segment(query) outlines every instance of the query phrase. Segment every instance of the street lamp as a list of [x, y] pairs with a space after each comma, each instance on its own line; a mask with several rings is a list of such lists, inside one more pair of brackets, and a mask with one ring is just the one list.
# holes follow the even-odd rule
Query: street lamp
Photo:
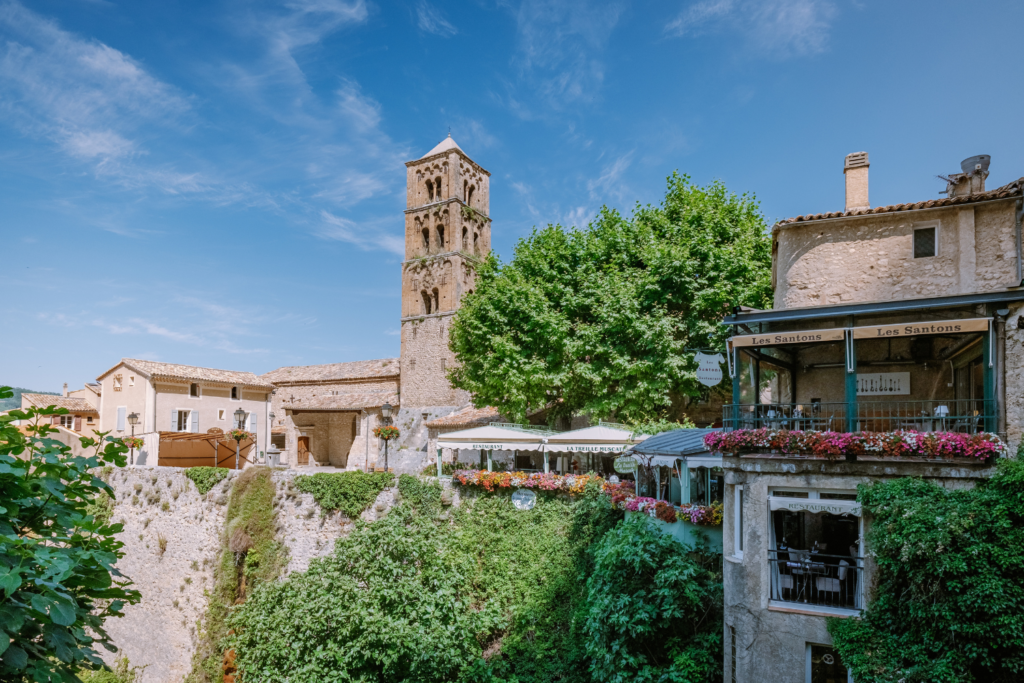
[[[271, 440], [271, 444], [265, 444], [266, 454], [264, 458], [265, 464], [270, 465], [270, 449], [273, 445], [272, 436], [270, 436]], [[269, 416], [269, 425], [268, 429], [272, 432], [274, 419], [275, 419], [275, 413], [270, 411]]]
[[236, 456], [235, 469], [239, 470], [239, 462], [240, 456], [239, 452], [240, 448], [240, 444], [241, 432], [246, 415], [246, 412], [240, 408], [233, 413], [237, 424], [237, 429], [235, 433], [236, 447]]
[[134, 431], [135, 427], [139, 419], [139, 415], [134, 412], [127, 416], [127, 420], [131, 426], [131, 430], [132, 442], [130, 458], [130, 465], [134, 465]]
[[[385, 426], [389, 426], [391, 423], [391, 416], [393, 408], [387, 401], [381, 407], [381, 412]], [[385, 474], [388, 470], [388, 443], [389, 439], [385, 438]]]

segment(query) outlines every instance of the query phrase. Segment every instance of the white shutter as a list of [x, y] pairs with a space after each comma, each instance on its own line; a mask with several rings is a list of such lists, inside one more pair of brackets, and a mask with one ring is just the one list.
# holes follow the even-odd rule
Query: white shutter
[[198, 433], [199, 429], [198, 418], [198, 410], [191, 410], [189, 415], [190, 419], [190, 431], [193, 433]]
[[249, 431], [255, 434], [257, 431], [257, 414], [254, 412], [250, 412], [250, 422]]
[[117, 422], [116, 431], [125, 431], [126, 413], [126, 407], [117, 407]]
[[175, 432], [178, 431], [178, 413], [177, 409], [172, 409], [171, 413], [170, 426], [169, 431]]

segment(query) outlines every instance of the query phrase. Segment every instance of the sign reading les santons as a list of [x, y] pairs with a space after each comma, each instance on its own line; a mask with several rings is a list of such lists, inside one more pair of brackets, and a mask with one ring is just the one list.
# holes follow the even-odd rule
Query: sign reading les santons
[[771, 333], [737, 336], [732, 338], [732, 346], [737, 347], [752, 347], [807, 343], [844, 341], [844, 328], [834, 329]]
[[989, 319], [985, 318], [977, 318], [975, 319], [940, 321], [866, 327], [858, 327], [853, 329], [854, 339], [869, 339], [903, 337], [938, 334], [951, 334], [988, 331]]

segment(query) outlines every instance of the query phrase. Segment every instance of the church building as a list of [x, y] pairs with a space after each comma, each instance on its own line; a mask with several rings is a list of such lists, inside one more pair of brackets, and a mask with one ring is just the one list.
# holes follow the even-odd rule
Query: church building
[[400, 358], [281, 368], [261, 376], [277, 387], [272, 398], [272, 443], [281, 450], [281, 462], [290, 466], [321, 465], [349, 469], [370, 469], [383, 465], [383, 445], [371, 433], [381, 422], [381, 405], [392, 405], [392, 422], [401, 432], [400, 440], [389, 444], [388, 464], [398, 472], [418, 472], [436, 457], [427, 450], [428, 437], [426, 423], [470, 406], [469, 393], [451, 387], [446, 376], [455, 358], [447, 346], [452, 319], [466, 293], [473, 291], [477, 267], [490, 251], [489, 172], [472, 161], [450, 136], [419, 159], [407, 162], [407, 207], [405, 211], [405, 255], [401, 275], [401, 335]]

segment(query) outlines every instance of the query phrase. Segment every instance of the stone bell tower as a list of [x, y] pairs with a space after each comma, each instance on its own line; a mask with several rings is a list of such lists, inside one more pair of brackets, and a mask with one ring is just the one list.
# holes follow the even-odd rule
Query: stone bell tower
[[468, 393], [451, 388], [445, 374], [455, 360], [448, 348], [450, 324], [464, 294], [473, 290], [477, 265], [490, 252], [489, 173], [469, 158], [449, 136], [420, 159], [407, 162], [407, 208], [405, 212], [405, 260], [402, 265], [401, 368], [401, 406], [403, 410], [426, 408], [459, 407], [469, 402]]

